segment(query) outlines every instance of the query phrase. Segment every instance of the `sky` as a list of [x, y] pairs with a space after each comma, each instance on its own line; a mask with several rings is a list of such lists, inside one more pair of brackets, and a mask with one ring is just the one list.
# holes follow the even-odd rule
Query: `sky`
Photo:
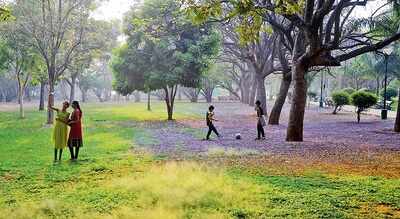
[[92, 14], [93, 18], [97, 19], [106, 20], [118, 19], [122, 20], [123, 16], [124, 13], [128, 11], [133, 4], [134, 0], [109, 0], [105, 2]]

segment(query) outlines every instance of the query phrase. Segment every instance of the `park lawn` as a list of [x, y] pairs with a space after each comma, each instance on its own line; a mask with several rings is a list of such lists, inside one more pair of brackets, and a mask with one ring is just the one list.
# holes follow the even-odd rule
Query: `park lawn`
[[[301, 176], [288, 174], [269, 174], [226, 166], [215, 166], [193, 161], [174, 161], [166, 159], [160, 159], [144, 152], [135, 151], [135, 145], [157, 142], [144, 127], [136, 126], [137, 121], [156, 121], [165, 120], [166, 116], [163, 103], [154, 103], [152, 112], [147, 112], [144, 103], [119, 105], [105, 104], [90, 104], [84, 107], [85, 145], [81, 152], [80, 161], [74, 163], [68, 162], [68, 154], [66, 150], [61, 164], [52, 164], [53, 150], [50, 139], [52, 129], [43, 125], [45, 113], [29, 111], [25, 120], [17, 119], [17, 113], [7, 112], [0, 112], [0, 218], [189, 218], [375, 218], [400, 217], [400, 180], [373, 176], [363, 176], [348, 174], [337, 176], [310, 171]], [[200, 118], [206, 105], [197, 104], [177, 103], [175, 117], [178, 120]]]

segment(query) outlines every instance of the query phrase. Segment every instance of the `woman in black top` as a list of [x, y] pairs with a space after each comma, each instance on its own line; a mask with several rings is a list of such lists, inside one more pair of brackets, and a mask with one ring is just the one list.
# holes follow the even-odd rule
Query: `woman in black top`
[[261, 106], [261, 103], [258, 99], [255, 103], [256, 105], [255, 109], [257, 113], [257, 136], [256, 140], [265, 139], [265, 135], [263, 127], [263, 125], [264, 127], [266, 122], [264, 116], [264, 111]]

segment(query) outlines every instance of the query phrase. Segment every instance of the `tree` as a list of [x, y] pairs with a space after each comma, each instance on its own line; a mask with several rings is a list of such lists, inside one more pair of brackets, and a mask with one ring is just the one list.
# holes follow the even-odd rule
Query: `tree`
[[[77, 49], [80, 44], [85, 33], [85, 29], [89, 16], [89, 12], [92, 7], [93, 0], [44, 0], [40, 1], [34, 0], [17, 0], [14, 9], [16, 19], [20, 21], [20, 25], [25, 35], [29, 37], [34, 41], [33, 45], [44, 60], [47, 68], [49, 92], [48, 105], [53, 107], [54, 101], [55, 84], [64, 73], [73, 58], [76, 54]], [[53, 111], [49, 109], [48, 112], [47, 123], [52, 125], [54, 117]]]
[[34, 73], [38, 72], [37, 68], [39, 61], [38, 53], [36, 54], [33, 47], [31, 46], [30, 39], [21, 33], [18, 25], [14, 22], [6, 25], [2, 27], [1, 36], [4, 41], [1, 46], [2, 48], [1, 57], [0, 59], [6, 62], [2, 64], [6, 69], [12, 73], [17, 82], [18, 92], [18, 102], [20, 106], [20, 118], [25, 118], [24, 107], [24, 97], [26, 88]]
[[217, 55], [220, 40], [217, 31], [209, 24], [198, 26], [193, 25], [182, 12], [178, 2], [171, 0], [166, 1], [154, 0], [144, 1], [143, 5], [132, 11], [127, 19], [134, 22], [129, 22], [126, 31], [128, 38], [128, 43], [114, 53], [115, 58], [112, 65], [116, 82], [114, 88], [120, 89], [127, 93], [131, 93], [135, 90], [147, 91], [162, 89], [165, 95], [164, 98], [167, 108], [168, 120], [173, 120], [173, 115], [174, 103], [178, 85], [189, 87], [198, 87], [203, 73], [207, 71], [213, 58]]
[[340, 110], [341, 107], [350, 103], [350, 96], [347, 92], [343, 91], [337, 91], [332, 93], [332, 99], [335, 105], [335, 107], [333, 113], [333, 114], [337, 114], [338, 109]]
[[[273, 1], [229, 1], [213, 0], [204, 2], [188, 1], [188, 14], [192, 16], [195, 21], [200, 22], [212, 19], [221, 21], [228, 21], [235, 16], [244, 17], [238, 27], [239, 32], [244, 40], [250, 41], [258, 39], [258, 33], [263, 27], [258, 22], [263, 19], [280, 32], [284, 37], [283, 43], [293, 44], [291, 65], [293, 88], [293, 99], [290, 112], [286, 138], [287, 141], [303, 141], [303, 126], [306, 103], [307, 86], [306, 77], [307, 73], [315, 68], [321, 67], [338, 66], [345, 61], [366, 53], [378, 50], [400, 39], [399, 22], [393, 22], [395, 31], [384, 37], [377, 26], [385, 23], [380, 22], [386, 16], [390, 15], [394, 7], [386, 3], [389, 7], [377, 7], [371, 18], [365, 19], [354, 18], [350, 16], [354, 9], [365, 5], [373, 0], [356, 1], [346, 0], [335, 0]], [[295, 27], [294, 31], [287, 31], [288, 27]]]
[[[72, 102], [75, 98], [75, 88], [79, 78], [79, 74], [82, 74], [87, 68], [94, 68], [96, 72], [102, 73], [101, 77], [94, 83], [100, 86], [98, 87], [94, 87], [94, 89], [96, 96], [104, 96], [104, 100], [108, 99], [110, 95], [103, 94], [107, 89], [111, 91], [111, 83], [106, 84], [101, 82], [100, 78], [104, 78], [107, 75], [111, 75], [109, 68], [110, 55], [113, 49], [117, 44], [117, 39], [120, 33], [118, 29], [119, 24], [115, 21], [109, 22], [90, 19], [85, 31], [86, 33], [76, 51], [77, 55], [73, 57], [67, 69], [68, 75], [65, 79], [70, 86], [70, 101]], [[103, 81], [111, 81], [107, 79]], [[103, 100], [102, 97], [99, 98]]]
[[351, 103], [355, 106], [357, 107], [357, 119], [358, 123], [360, 122], [360, 118], [361, 112], [365, 111], [365, 110], [374, 105], [377, 103], [378, 97], [375, 95], [371, 93], [363, 91], [357, 91], [351, 95]]

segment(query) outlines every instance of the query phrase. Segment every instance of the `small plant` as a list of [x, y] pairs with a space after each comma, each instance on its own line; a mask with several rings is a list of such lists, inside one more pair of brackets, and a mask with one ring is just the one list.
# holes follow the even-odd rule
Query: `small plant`
[[345, 88], [341, 91], [345, 92], [350, 95], [354, 93], [355, 92], [357, 91], [353, 88], [349, 87], [347, 88]]
[[334, 108], [333, 114], [337, 114], [338, 111], [340, 111], [342, 106], [350, 103], [350, 96], [347, 92], [343, 91], [337, 91], [332, 93], [332, 99], [334, 103], [335, 107]]
[[378, 97], [375, 95], [371, 93], [364, 91], [357, 91], [351, 95], [351, 103], [355, 106], [357, 107], [357, 118], [358, 124], [360, 121], [360, 114], [367, 109], [372, 106], [376, 104], [378, 100]]

